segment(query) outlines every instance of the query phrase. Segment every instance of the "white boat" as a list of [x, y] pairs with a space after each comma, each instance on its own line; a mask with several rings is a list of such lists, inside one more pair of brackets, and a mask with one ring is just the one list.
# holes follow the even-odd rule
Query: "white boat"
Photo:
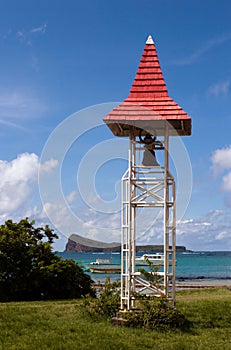
[[90, 267], [90, 271], [91, 273], [110, 274], [119, 274], [121, 271], [121, 265], [116, 264], [112, 265], [113, 264], [109, 265], [96, 266], [92, 266]]
[[[135, 261], [137, 266], [146, 266], [148, 265], [148, 261], [152, 263], [152, 264], [156, 266], [157, 265], [164, 265], [164, 254], [162, 253], [156, 253], [152, 254], [145, 254], [139, 257], [136, 257]], [[169, 265], [172, 265], [172, 261], [170, 259], [169, 261]]]
[[92, 262], [90, 262], [90, 265], [107, 265], [111, 263], [111, 259], [109, 259], [97, 258], [96, 261]]

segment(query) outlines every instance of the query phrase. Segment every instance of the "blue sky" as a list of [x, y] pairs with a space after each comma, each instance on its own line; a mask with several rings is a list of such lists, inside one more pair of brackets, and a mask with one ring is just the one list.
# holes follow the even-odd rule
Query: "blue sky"
[[[54, 225], [61, 237], [54, 248], [63, 250], [68, 234], [75, 232], [91, 238], [107, 241], [119, 241], [119, 193], [116, 198], [115, 183], [119, 192], [119, 180], [126, 168], [126, 156], [127, 144], [125, 140], [116, 140], [111, 133], [100, 121], [111, 108], [127, 97], [139, 63], [147, 37], [151, 34], [155, 42], [161, 66], [170, 95], [192, 117], [193, 129], [192, 136], [183, 138], [191, 162], [193, 178], [192, 192], [186, 213], [178, 221], [177, 242], [195, 250], [229, 250], [231, 246], [231, 141], [230, 137], [231, 117], [231, 3], [227, 0], [220, 2], [214, 0], [196, 1], [167, 0], [157, 1], [150, 0], [104, 1], [13, 1], [9, 0], [0, 2], [0, 127], [1, 144], [0, 153], [1, 194], [0, 205], [0, 217], [1, 223], [10, 218], [18, 220], [26, 216], [35, 219], [37, 223]], [[162, 242], [161, 217], [152, 228], [142, 235], [143, 243], [158, 243]], [[38, 184], [37, 174], [41, 155], [43, 173]], [[63, 195], [63, 200], [59, 199], [55, 187], [56, 180]], [[89, 168], [85, 165], [92, 164], [94, 177], [89, 177]], [[79, 164], [84, 166], [78, 177]]]

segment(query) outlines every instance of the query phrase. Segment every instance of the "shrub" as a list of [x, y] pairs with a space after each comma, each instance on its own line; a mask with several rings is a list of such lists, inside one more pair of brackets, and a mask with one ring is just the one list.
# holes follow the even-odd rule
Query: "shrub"
[[83, 269], [72, 260], [63, 260], [53, 252], [52, 247], [54, 239], [59, 237], [47, 226], [43, 227], [34, 227], [34, 221], [30, 222], [27, 218], [16, 223], [11, 220], [6, 221], [5, 224], [0, 226], [0, 301], [19, 301], [24, 300], [59, 299], [78, 298], [89, 294], [93, 295], [92, 284], [93, 282], [89, 276], [84, 273]]
[[[191, 326], [190, 322], [186, 318], [180, 311], [170, 305], [169, 304], [165, 296], [157, 297], [149, 297], [143, 296], [139, 302], [139, 309], [128, 312], [121, 313], [122, 318], [126, 321], [122, 323], [128, 327], [138, 327], [152, 330], [156, 329], [163, 330], [173, 329], [188, 330]], [[106, 279], [104, 288], [96, 299], [89, 298], [84, 301], [84, 310], [95, 321], [102, 319], [110, 319], [118, 314], [120, 306], [120, 292], [118, 287], [119, 283], [117, 282], [110, 283], [110, 278]]]
[[143, 299], [140, 302], [140, 309], [132, 312], [125, 313], [124, 318], [125, 316], [126, 322], [126, 326], [133, 327], [140, 327], [153, 330], [156, 329], [166, 330], [169, 329], [176, 329], [187, 330], [191, 327], [190, 323], [182, 313], [178, 310], [170, 305], [169, 304], [165, 296], [157, 297]]
[[120, 297], [119, 284], [120, 283], [116, 282], [111, 283], [109, 278], [107, 278], [103, 289], [99, 294], [97, 298], [95, 299], [89, 298], [84, 301], [85, 310], [93, 319], [106, 318], [110, 318], [116, 315], [119, 310], [120, 304]]
[[[150, 295], [145, 295], [134, 293], [135, 300], [139, 302], [139, 309], [121, 313], [120, 315], [124, 321], [122, 324], [129, 327], [140, 327], [152, 330], [157, 329], [165, 330], [172, 329], [189, 330], [191, 324], [183, 314], [174, 307], [170, 305], [165, 295], [158, 297]], [[90, 316], [94, 319], [97, 320], [101, 318], [112, 318], [118, 314], [120, 305], [120, 292], [118, 286], [118, 282], [110, 283], [110, 279], [108, 278], [105, 283], [104, 288], [96, 300], [88, 299], [85, 303], [85, 309]], [[161, 289], [161, 276], [158, 274], [159, 266], [155, 266], [147, 259], [150, 270], [150, 272], [143, 269], [139, 269], [144, 278], [149, 281], [151, 285]]]

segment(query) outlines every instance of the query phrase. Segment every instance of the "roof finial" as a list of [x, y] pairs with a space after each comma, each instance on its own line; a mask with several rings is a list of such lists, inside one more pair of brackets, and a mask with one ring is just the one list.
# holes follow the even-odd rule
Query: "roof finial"
[[152, 45], [150, 44], [154, 44], [154, 42], [151, 35], [149, 35], [147, 40], [146, 43], [147, 44]]

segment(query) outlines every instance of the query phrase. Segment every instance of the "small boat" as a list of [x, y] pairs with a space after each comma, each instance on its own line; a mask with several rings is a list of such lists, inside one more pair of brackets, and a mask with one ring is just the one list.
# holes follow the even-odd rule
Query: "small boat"
[[91, 266], [90, 268], [90, 272], [92, 273], [109, 274], [113, 274], [120, 273], [121, 271], [121, 266], [119, 265], [106, 265], [104, 266]]
[[[135, 261], [137, 266], [146, 266], [148, 265], [148, 261], [152, 263], [152, 264], [156, 266], [157, 265], [164, 265], [164, 254], [162, 253], [157, 253], [153, 254], [145, 254], [140, 257], [136, 257]], [[170, 259], [169, 261], [169, 265], [172, 265], [172, 261]]]
[[97, 258], [96, 261], [92, 262], [90, 262], [90, 265], [107, 265], [111, 263], [111, 260], [109, 259]]

